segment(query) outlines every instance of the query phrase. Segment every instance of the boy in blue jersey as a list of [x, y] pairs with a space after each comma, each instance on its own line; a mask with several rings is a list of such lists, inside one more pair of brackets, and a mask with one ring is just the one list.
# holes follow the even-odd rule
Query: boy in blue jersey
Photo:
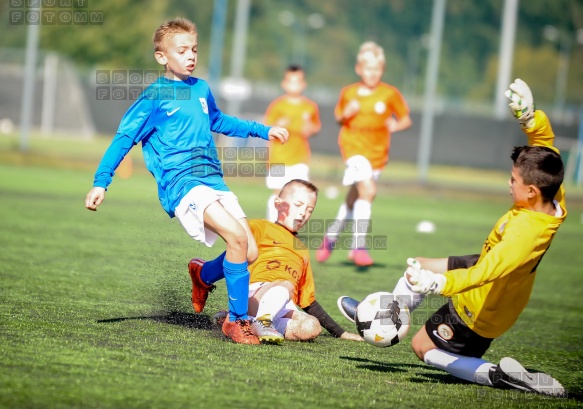
[[[225, 275], [229, 302], [229, 318], [223, 327], [223, 332], [236, 343], [259, 344], [258, 338], [251, 333], [251, 324], [247, 316], [249, 276], [247, 266], [257, 258], [257, 246], [236, 196], [226, 187], [212, 132], [246, 138], [250, 136], [285, 143], [288, 138], [288, 130], [278, 127], [270, 127], [250, 121], [241, 120], [224, 114], [220, 111], [206, 82], [191, 75], [197, 65], [197, 31], [194, 23], [184, 18], [177, 18], [163, 23], [155, 32], [153, 40], [157, 62], [165, 67], [165, 74], [147, 88], [128, 110], [122, 119], [115, 137], [104, 155], [96, 172], [93, 187], [87, 195], [85, 205], [87, 209], [95, 211], [104, 199], [106, 189], [111, 182], [116, 168], [134, 145], [141, 141], [146, 166], [156, 180], [160, 203], [170, 217], [176, 216], [188, 234], [196, 240], [212, 246], [218, 236], [226, 241], [226, 251], [214, 260], [204, 263], [205, 270]], [[202, 263], [196, 258], [188, 264], [193, 283], [193, 302], [198, 288], [194, 284], [202, 269]], [[192, 303], [196, 311], [201, 312], [204, 305]], [[204, 288], [206, 296], [211, 287]]]

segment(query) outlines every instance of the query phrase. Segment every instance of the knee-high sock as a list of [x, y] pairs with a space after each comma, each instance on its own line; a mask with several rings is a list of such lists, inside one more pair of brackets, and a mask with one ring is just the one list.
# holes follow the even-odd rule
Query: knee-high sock
[[345, 221], [353, 218], [353, 211], [348, 209], [347, 203], [342, 203], [338, 210], [336, 218], [334, 222], [328, 226], [326, 236], [329, 240], [334, 241], [338, 240], [339, 235], [343, 228]]
[[425, 363], [445, 371], [458, 378], [483, 385], [492, 386], [489, 376], [489, 369], [495, 367], [495, 365], [480, 358], [470, 357], [455, 354], [438, 349], [432, 349], [425, 353], [424, 358]]
[[406, 304], [411, 312], [417, 308], [421, 304], [425, 297], [425, 294], [420, 294], [412, 291], [406, 282], [406, 278], [401, 277], [398, 281], [394, 288], [392, 292], [395, 297], [402, 303]]
[[248, 265], [247, 261], [240, 263], [231, 263], [225, 258], [223, 262], [223, 266], [227, 289], [230, 320], [231, 321], [238, 319], [248, 319], [248, 306], [249, 278]]
[[276, 222], [278, 217], [278, 212], [275, 206], [275, 199], [278, 195], [272, 194], [269, 198], [267, 204], [267, 220], [271, 221], [272, 222]]
[[354, 238], [354, 248], [367, 248], [366, 237], [369, 232], [371, 224], [370, 222], [371, 214], [371, 203], [363, 199], [359, 199], [355, 201], [353, 210], [354, 214], [355, 223]]
[[265, 292], [261, 299], [259, 303], [258, 310], [256, 316], [257, 318], [267, 314], [269, 314], [272, 320], [278, 312], [279, 313], [289, 300], [290, 297], [288, 289], [280, 286], [274, 286]]
[[202, 281], [206, 284], [209, 285], [213, 284], [221, 279], [225, 277], [223, 267], [223, 262], [225, 258], [226, 252], [224, 252], [214, 259], [205, 262], [201, 270], [200, 276]]

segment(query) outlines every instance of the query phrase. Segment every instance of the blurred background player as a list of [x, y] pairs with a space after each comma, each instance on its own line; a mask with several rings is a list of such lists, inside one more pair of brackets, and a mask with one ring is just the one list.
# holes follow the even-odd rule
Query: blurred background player
[[266, 179], [266, 186], [273, 191], [268, 200], [267, 209], [267, 219], [272, 222], [277, 220], [277, 211], [274, 205], [274, 201], [282, 187], [289, 181], [293, 179], [309, 180], [309, 164], [311, 151], [308, 139], [318, 133], [321, 128], [321, 124], [318, 107], [316, 103], [302, 95], [307, 86], [303, 69], [297, 65], [290, 65], [285, 71], [281, 86], [285, 93], [270, 103], [265, 113], [264, 124], [285, 127], [289, 133], [289, 139], [285, 146], [278, 143], [269, 142], [269, 157], [270, 171]]
[[366, 236], [370, 228], [371, 206], [376, 195], [378, 177], [388, 161], [391, 135], [396, 132], [409, 128], [412, 124], [407, 103], [397, 88], [381, 81], [385, 66], [385, 57], [383, 49], [374, 42], [366, 42], [359, 48], [355, 70], [362, 81], [343, 88], [335, 109], [335, 116], [340, 126], [339, 143], [341, 154], [346, 166], [342, 185], [350, 186], [345, 199], [338, 211], [335, 222], [330, 225], [323, 239], [322, 245], [316, 252], [317, 262], [325, 262], [330, 256], [346, 220], [354, 219], [354, 231], [349, 257], [357, 266], [368, 266], [374, 263], [367, 250]]
[[[279, 344], [283, 339], [297, 341], [307, 341], [315, 339], [320, 333], [323, 326], [332, 336], [347, 340], [362, 341], [360, 336], [346, 331], [331, 318], [316, 300], [314, 279], [311, 267], [309, 251], [297, 236], [298, 232], [309, 220], [316, 205], [318, 189], [311, 183], [297, 178], [285, 184], [274, 202], [278, 215], [276, 223], [265, 220], [250, 220], [249, 223], [258, 247], [259, 257], [250, 267], [249, 314], [256, 317], [252, 326], [254, 332], [261, 341]], [[215, 320], [219, 325], [226, 312], [220, 312], [215, 315]]]
[[[494, 339], [499, 337], [512, 327], [529, 301], [539, 264], [567, 215], [563, 185], [564, 169], [559, 151], [553, 146], [554, 134], [545, 113], [535, 109], [531, 91], [525, 82], [517, 78], [505, 95], [511, 100], [509, 105], [528, 138], [528, 146], [515, 147], [511, 155], [513, 165], [509, 182], [514, 204], [496, 223], [482, 247], [481, 254], [434, 259], [428, 258], [408, 259], [409, 267], [392, 292], [407, 303], [411, 311], [417, 307], [426, 293], [440, 294], [449, 298], [448, 302], [432, 315], [412, 339], [412, 347], [419, 359], [456, 377], [483, 385], [534, 392], [552, 396], [564, 396], [565, 390], [557, 380], [544, 373], [530, 373], [515, 359], [506, 356], [497, 365], [481, 359]], [[342, 313], [352, 320], [359, 301], [347, 297], [340, 297], [338, 305]]]
[[[218, 235], [225, 240], [227, 251], [207, 265], [207, 271], [218, 270], [226, 279], [231, 319], [226, 321], [222, 331], [236, 343], [259, 344], [258, 340], [251, 332], [247, 312], [247, 292], [249, 280], [248, 261], [253, 262], [257, 256], [256, 245], [243, 212], [236, 197], [225, 184], [212, 132], [241, 137], [258, 137], [285, 142], [289, 134], [284, 128], [271, 127], [225, 115], [220, 111], [206, 82], [191, 75], [196, 68], [198, 42], [196, 25], [183, 17], [164, 22], [156, 31], [153, 38], [156, 62], [165, 67], [165, 73], [146, 89], [128, 110], [122, 119], [115, 136], [103, 157], [96, 172], [93, 187], [87, 195], [85, 205], [90, 210], [95, 211], [105, 198], [105, 192], [119, 164], [134, 145], [141, 142], [146, 166], [156, 180], [161, 205], [170, 217], [176, 216], [186, 231], [194, 239], [212, 247]], [[204, 261], [195, 258], [188, 264], [193, 284], [192, 305], [197, 313], [203, 310], [210, 286], [206, 286], [199, 280]]]

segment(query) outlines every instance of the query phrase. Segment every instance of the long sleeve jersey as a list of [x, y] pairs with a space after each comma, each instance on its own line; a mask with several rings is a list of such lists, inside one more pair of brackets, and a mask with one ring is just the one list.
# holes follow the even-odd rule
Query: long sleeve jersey
[[[554, 216], [513, 206], [499, 219], [486, 239], [477, 263], [472, 268], [451, 270], [445, 273], [447, 280], [442, 295], [451, 297], [457, 312], [465, 323], [474, 331], [483, 337], [494, 338], [498, 337], [511, 327], [527, 304], [532, 290], [538, 265], [548, 249], [555, 234], [567, 215], [563, 185], [555, 197], [556, 204], [561, 207], [560, 216]], [[535, 114], [535, 125], [525, 131], [530, 145], [549, 147], [558, 152], [553, 146], [554, 134], [545, 113], [539, 110]]]
[[156, 180], [160, 203], [170, 217], [174, 217], [174, 210], [186, 193], [198, 185], [206, 185], [216, 190], [229, 191], [224, 181], [221, 165], [212, 132], [245, 138], [252, 136], [267, 139], [270, 127], [251, 121], [246, 121], [223, 114], [217, 106], [207, 83], [199, 78], [191, 77], [184, 81], [176, 81], [161, 77], [144, 91], [123, 116], [116, 134], [101, 161], [95, 175], [94, 186], [107, 188], [112, 180], [115, 170], [124, 157], [135, 144], [141, 142], [145, 164]]

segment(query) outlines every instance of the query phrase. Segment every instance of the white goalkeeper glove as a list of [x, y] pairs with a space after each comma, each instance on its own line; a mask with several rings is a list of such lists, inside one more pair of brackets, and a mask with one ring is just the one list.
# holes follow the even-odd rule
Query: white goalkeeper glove
[[509, 86], [509, 88], [505, 93], [506, 97], [510, 100], [509, 106], [513, 115], [521, 125], [523, 129], [528, 129], [534, 126], [534, 113], [536, 109], [535, 106], [531, 90], [525, 82], [518, 78]]
[[434, 273], [428, 270], [422, 269], [420, 264], [417, 260], [409, 258], [406, 262], [409, 266], [404, 275], [406, 281], [412, 291], [417, 293], [424, 294], [430, 293], [435, 294], [441, 294], [446, 284], [446, 277], [443, 275]]

